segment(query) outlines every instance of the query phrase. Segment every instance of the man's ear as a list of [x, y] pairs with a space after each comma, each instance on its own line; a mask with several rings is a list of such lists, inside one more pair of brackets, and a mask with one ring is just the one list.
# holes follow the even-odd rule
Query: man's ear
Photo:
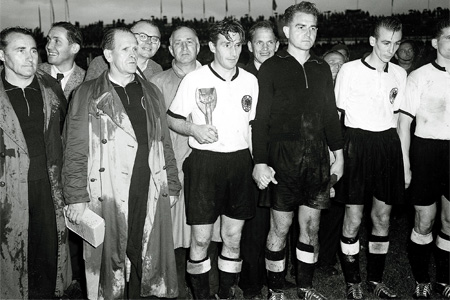
[[251, 41], [248, 41], [247, 45], [249, 50], [249, 51], [253, 53], [253, 49]]
[[287, 26], [283, 26], [283, 32], [285, 35], [288, 40], [289, 38], [289, 27]]
[[169, 49], [170, 54], [174, 57], [175, 57], [174, 52], [172, 46], [173, 45], [169, 45], [168, 49]]
[[0, 60], [4, 62], [5, 62], [5, 57], [4, 59], [5, 55], [5, 54], [3, 50], [0, 50]]
[[208, 44], [211, 52], [214, 53], [216, 53], [216, 47], [213, 42], [210, 41]]
[[369, 39], [369, 44], [373, 47], [374, 46], [376, 42], [376, 38], [372, 36], [370, 36]]
[[79, 52], [81, 48], [79, 44], [77, 43], [73, 43], [71, 46], [71, 52], [75, 55]]
[[275, 47], [275, 52], [277, 52], [280, 44], [279, 41], [277, 41]]
[[112, 50], [107, 49], [106, 48], [103, 52], [105, 58], [110, 64], [112, 61]]
[[438, 40], [435, 38], [433, 38], [431, 42], [432, 47], [436, 49], [438, 48]]

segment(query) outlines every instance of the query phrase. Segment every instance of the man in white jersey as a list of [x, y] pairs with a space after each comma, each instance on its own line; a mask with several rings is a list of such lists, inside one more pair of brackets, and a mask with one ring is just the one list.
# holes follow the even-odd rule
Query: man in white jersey
[[394, 298], [398, 296], [382, 282], [382, 278], [389, 246], [389, 222], [392, 205], [402, 203], [404, 179], [402, 155], [400, 141], [396, 131], [398, 116], [398, 110], [404, 96], [406, 81], [406, 73], [404, 69], [389, 62], [396, 52], [402, 38], [402, 25], [397, 18], [382, 18], [375, 24], [373, 32], [369, 39], [370, 45], [374, 48], [367, 57], [344, 64], [338, 74], [335, 87], [337, 106], [340, 113], [345, 112], [345, 123], [346, 127], [344, 152], [343, 201], [346, 205], [342, 236], [341, 235], [342, 267], [347, 286], [347, 299], [363, 299], [359, 263], [359, 242], [358, 233], [363, 213], [364, 205], [372, 203], [371, 218], [373, 226], [369, 239], [369, 248], [367, 260], [367, 281], [369, 290], [381, 298]]
[[242, 69], [236, 67], [245, 37], [243, 27], [235, 20], [225, 20], [211, 25], [209, 46], [214, 55], [213, 62], [185, 76], [169, 109], [168, 114], [169, 125], [173, 130], [188, 136], [192, 152], [183, 164], [187, 222], [192, 228], [192, 238], [187, 270], [190, 277], [195, 299], [204, 299], [209, 297], [209, 281], [208, 274], [211, 267], [210, 259], [207, 255], [207, 249], [212, 237], [213, 225], [220, 215], [221, 221], [221, 234], [223, 241], [223, 248], [218, 260], [220, 278], [218, 297], [222, 299], [231, 298], [234, 294], [234, 286], [243, 263], [239, 257], [241, 233], [245, 220], [253, 217], [255, 209], [255, 200], [252, 185], [252, 159], [249, 149], [251, 145], [249, 122], [254, 119], [256, 103], [258, 98], [258, 85], [255, 77]]
[[[405, 103], [400, 106], [399, 133], [402, 145], [405, 173], [405, 188], [410, 185], [411, 195], [411, 202], [415, 209], [415, 223], [410, 238], [408, 250], [408, 255], [416, 286], [413, 297], [427, 299], [431, 298], [432, 285], [428, 272], [431, 253], [433, 249], [433, 238], [432, 231], [438, 207], [437, 202], [441, 201], [441, 229], [436, 239], [435, 246], [436, 280], [436, 290], [446, 299], [450, 298], [449, 264], [450, 250], [450, 226], [449, 169], [450, 121], [450, 21], [448, 18], [439, 22], [432, 40], [432, 46], [438, 51], [436, 60], [412, 72], [408, 78]], [[411, 137], [410, 128], [413, 118], [417, 119], [413, 138]]]

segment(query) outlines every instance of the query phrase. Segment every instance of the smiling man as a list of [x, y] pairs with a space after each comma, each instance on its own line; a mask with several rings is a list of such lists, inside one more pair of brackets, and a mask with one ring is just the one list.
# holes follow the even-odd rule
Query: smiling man
[[384, 284], [382, 279], [389, 246], [389, 224], [392, 204], [403, 204], [404, 176], [402, 154], [399, 137], [396, 131], [399, 108], [404, 98], [406, 82], [406, 71], [397, 65], [390, 63], [400, 44], [402, 37], [402, 25], [398, 19], [390, 17], [380, 19], [375, 23], [369, 42], [373, 49], [367, 57], [344, 64], [338, 74], [335, 87], [337, 106], [340, 111], [345, 113], [344, 119], [346, 130], [344, 153], [345, 161], [343, 183], [343, 196], [339, 198], [346, 206], [341, 242], [342, 258], [341, 263], [347, 286], [347, 299], [363, 299], [359, 264], [360, 244], [358, 234], [365, 205], [372, 205], [370, 214], [373, 226], [369, 239], [367, 262], [367, 283], [370, 292], [381, 298], [397, 298], [396, 294]]
[[209, 272], [211, 268], [211, 261], [207, 254], [207, 250], [213, 235], [213, 225], [220, 216], [223, 245], [218, 261], [219, 275], [219, 288], [218, 297], [223, 300], [234, 296], [234, 290], [242, 265], [240, 257], [240, 237], [245, 220], [253, 217], [255, 206], [252, 184], [251, 172], [252, 164], [250, 150], [250, 122], [253, 118], [258, 94], [257, 79], [252, 75], [236, 66], [245, 36], [242, 26], [235, 20], [225, 20], [211, 25], [209, 47], [214, 56], [213, 62], [186, 75], [180, 85], [168, 112], [170, 127], [175, 131], [189, 137], [189, 142], [192, 152], [183, 164], [185, 190], [187, 223], [191, 225], [192, 235], [190, 254], [187, 266], [187, 271], [190, 277], [195, 299], [209, 299]]
[[[162, 71], [162, 67], [152, 59], [158, 50], [161, 44], [160, 40], [161, 36], [159, 29], [151, 20], [140, 20], [134, 24], [131, 28], [132, 33], [134, 34], [138, 42], [138, 46], [136, 50], [137, 58], [137, 67], [136, 72], [142, 79], [148, 80], [152, 75]], [[104, 56], [98, 56], [92, 60], [92, 61], [89, 65], [86, 75], [86, 81], [96, 78], [108, 68], [107, 62], [105, 60]]]
[[[282, 50], [262, 64], [258, 74], [259, 97], [256, 115], [253, 125], [253, 150], [255, 166], [253, 172], [253, 177], [260, 189], [266, 189], [270, 182], [271, 212], [270, 229], [267, 237], [265, 258], [270, 299], [283, 299], [286, 237], [293, 220], [294, 212], [297, 208], [300, 233], [296, 247], [297, 267], [297, 292], [300, 299], [325, 299], [325, 297], [313, 288], [312, 284], [315, 265], [318, 259], [318, 234], [321, 209], [329, 208], [330, 202], [330, 172], [336, 174], [339, 179], [343, 171], [342, 137], [334, 99], [333, 83], [329, 66], [321, 59], [310, 52], [317, 35], [317, 21], [319, 12], [313, 3], [304, 1], [285, 9], [283, 31], [288, 40], [287, 50]], [[333, 151], [336, 161], [330, 166], [328, 147]]]
[[[86, 206], [105, 219], [105, 241], [97, 249], [85, 243], [84, 251], [88, 299], [121, 299], [125, 298], [134, 299], [151, 296], [172, 298], [177, 296], [177, 277], [173, 245], [171, 224], [170, 203], [174, 201], [180, 190], [177, 170], [166, 120], [164, 101], [158, 88], [135, 74], [138, 62], [136, 52], [138, 44], [133, 33], [128, 28], [114, 28], [106, 32], [102, 42], [102, 48], [110, 67], [98, 79], [83, 83], [75, 92], [66, 121], [65, 136], [66, 143], [63, 176], [65, 201], [68, 205], [67, 216], [72, 222], [79, 223]], [[129, 279], [127, 294], [125, 287]]]
[[83, 82], [86, 72], [75, 63], [75, 59], [81, 48], [83, 41], [82, 34], [79, 28], [67, 22], [58, 22], [53, 25], [47, 36], [46, 52], [47, 52], [48, 63], [41, 63], [38, 68], [49, 74], [60, 82], [61, 87], [67, 100], [70, 100], [71, 92]]

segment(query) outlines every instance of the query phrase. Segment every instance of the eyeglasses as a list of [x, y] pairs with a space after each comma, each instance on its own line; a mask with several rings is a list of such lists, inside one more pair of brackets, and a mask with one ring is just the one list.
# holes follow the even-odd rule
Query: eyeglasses
[[156, 36], [150, 36], [146, 34], [141, 32], [142, 33], [134, 33], [139, 39], [140, 41], [145, 42], [148, 40], [150, 40], [151, 43], [156, 44], [160, 42], [160, 37]]

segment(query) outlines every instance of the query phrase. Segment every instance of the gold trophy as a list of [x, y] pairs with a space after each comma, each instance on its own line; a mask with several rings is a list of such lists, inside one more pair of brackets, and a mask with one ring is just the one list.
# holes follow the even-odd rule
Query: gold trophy
[[217, 102], [217, 97], [216, 90], [213, 86], [212, 88], [198, 88], [196, 91], [196, 102], [199, 108], [203, 113], [205, 116], [206, 124], [211, 125], [212, 125], [212, 113], [214, 110], [216, 106]]

